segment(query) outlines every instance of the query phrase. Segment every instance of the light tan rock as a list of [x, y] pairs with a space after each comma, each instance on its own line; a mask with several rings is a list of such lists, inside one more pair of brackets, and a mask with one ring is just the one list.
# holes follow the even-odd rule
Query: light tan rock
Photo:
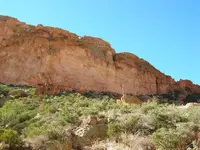
[[76, 144], [79, 145], [83, 146], [91, 144], [93, 142], [98, 139], [103, 139], [107, 137], [107, 130], [108, 128], [106, 124], [98, 124], [94, 125], [87, 125], [78, 127], [75, 132], [76, 138]]
[[135, 96], [125, 94], [121, 97], [121, 101], [124, 103], [131, 104], [141, 104], [142, 102], [140, 99]]
[[200, 106], [200, 103], [188, 103], [185, 105], [178, 106], [176, 107], [181, 108], [185, 109], [197, 106]]
[[200, 106], [200, 103], [188, 103], [185, 105], [188, 109], [188, 107], [199, 106]]
[[97, 122], [98, 121], [97, 123], [100, 124], [107, 124], [108, 122], [109, 121], [105, 118], [98, 118]]
[[147, 95], [143, 95], [138, 98], [140, 99], [144, 102], [151, 102], [152, 101], [152, 97], [151, 97]]
[[95, 116], [89, 116], [87, 120], [87, 124], [90, 125], [96, 125], [97, 123], [97, 117]]
[[122, 103], [121, 99], [117, 99], [116, 102], [118, 104], [122, 104]]
[[1, 142], [0, 145], [0, 150], [4, 150], [9, 149], [9, 144], [4, 143], [6, 142]]
[[27, 97], [28, 95], [25, 91], [21, 90], [13, 90], [12, 92], [11, 90], [8, 94], [9, 97], [17, 98], [22, 97]]

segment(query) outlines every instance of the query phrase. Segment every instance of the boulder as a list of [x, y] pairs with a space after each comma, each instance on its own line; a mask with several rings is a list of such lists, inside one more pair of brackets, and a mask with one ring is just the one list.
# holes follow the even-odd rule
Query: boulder
[[98, 139], [103, 139], [107, 137], [107, 128], [108, 130], [107, 122], [106, 118], [99, 118], [95, 116], [90, 116], [84, 120], [83, 121], [81, 125], [74, 130], [75, 140], [76, 145], [81, 147], [92, 144], [92, 142], [93, 142]]
[[76, 132], [74, 132], [77, 137], [76, 136], [76, 141], [77, 145], [80, 145], [81, 147], [86, 145], [90, 145], [93, 142], [98, 139], [103, 139], [107, 137], [107, 130], [108, 128], [106, 124], [97, 124], [95, 125], [87, 125], [78, 127], [75, 131]]
[[138, 98], [140, 99], [144, 102], [150, 102], [152, 99], [153, 98], [147, 95], [143, 95]]
[[12, 90], [14, 91], [10, 91], [8, 94], [8, 97], [16, 98], [23, 97], [27, 97], [28, 95], [25, 91], [21, 90]]
[[96, 125], [97, 123], [97, 117], [95, 116], [89, 116], [87, 120], [87, 124], [90, 125]]
[[116, 103], [118, 104], [122, 104], [122, 103], [121, 99], [116, 99]]
[[141, 104], [142, 102], [139, 98], [133, 95], [124, 94], [121, 98], [121, 100], [123, 103], [130, 104]]

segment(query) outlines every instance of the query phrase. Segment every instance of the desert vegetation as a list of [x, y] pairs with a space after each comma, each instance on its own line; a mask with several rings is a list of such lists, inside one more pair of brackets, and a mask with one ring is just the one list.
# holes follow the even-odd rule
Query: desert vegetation
[[[2, 104], [0, 108], [0, 140], [2, 149], [54, 149], [63, 149], [70, 150], [74, 149], [93, 150], [104, 150], [108, 149], [119, 150], [151, 150], [155, 149], [162, 150], [198, 150], [200, 145], [200, 116], [199, 118], [200, 107], [196, 106], [185, 108], [178, 107], [174, 104], [160, 103], [158, 99], [154, 97], [151, 102], [146, 102], [139, 105], [121, 104], [117, 104], [115, 98], [110, 94], [104, 94], [99, 96], [92, 92], [81, 94], [74, 91], [72, 92], [63, 92], [56, 95], [35, 95], [35, 88], [29, 87], [19, 87], [3, 85], [0, 85], [0, 100]], [[93, 132], [96, 136], [98, 131], [101, 132], [105, 132], [105, 136], [99, 136], [94, 138]], [[92, 130], [86, 130], [91, 133], [85, 133], [80, 136], [83, 128], [88, 129], [90, 127]], [[90, 136], [92, 140], [87, 141], [83, 141]], [[105, 130], [101, 130], [102, 125]], [[90, 120], [88, 124], [88, 116]], [[86, 119], [87, 123], [83, 123]], [[95, 130], [96, 126], [99, 129]], [[24, 92], [27, 94], [22, 94]]]

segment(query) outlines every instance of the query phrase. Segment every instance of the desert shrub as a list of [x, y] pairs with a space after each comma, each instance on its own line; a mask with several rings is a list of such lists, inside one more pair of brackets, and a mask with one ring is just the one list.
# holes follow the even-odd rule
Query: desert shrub
[[155, 131], [155, 127], [153, 123], [153, 117], [150, 115], [143, 114], [139, 112], [135, 113], [129, 114], [124, 114], [113, 120], [118, 120], [121, 128], [122, 128], [122, 131], [131, 134], [140, 133], [140, 135], [144, 136], [149, 135], [153, 132]]
[[56, 120], [52, 120], [52, 118], [41, 118], [43, 119], [38, 119], [38, 120], [30, 124], [25, 128], [23, 130], [23, 135], [26, 137], [32, 137], [40, 135], [44, 135], [45, 134], [49, 131], [54, 128], [55, 129], [60, 127], [60, 125], [58, 121]]
[[16, 122], [16, 116], [18, 113], [19, 115], [22, 110], [22, 108], [21, 110], [23, 104], [20, 102], [16, 100], [13, 101], [7, 101], [4, 105], [0, 110], [0, 125], [3, 126], [7, 125], [8, 124], [14, 124], [14, 122]]
[[78, 120], [78, 115], [75, 113], [71, 113], [67, 112], [64, 114], [64, 113], [60, 115], [62, 116], [59, 116], [61, 123], [63, 120], [63, 124], [65, 121], [65, 124], [72, 123], [76, 123]]
[[175, 128], [161, 128], [154, 132], [152, 136], [153, 140], [153, 141], [157, 146], [159, 148], [162, 150], [168, 149], [173, 150], [177, 150], [177, 149], [181, 150], [185, 150], [186, 149], [188, 144], [192, 143], [192, 141], [196, 138], [194, 133], [196, 133], [199, 129], [197, 128], [200, 128], [196, 125], [192, 123], [181, 123]]
[[143, 103], [141, 109], [143, 113], [147, 113], [151, 110], [156, 109], [158, 106], [158, 100], [155, 98], [153, 98], [152, 102]]
[[86, 147], [85, 148], [85, 149], [90, 150], [104, 150], [108, 149], [119, 150], [154, 150], [155, 148], [149, 137], [139, 136], [141, 135], [135, 134], [131, 134], [123, 133], [121, 134], [120, 134], [117, 141], [113, 139], [108, 139], [101, 141], [97, 141], [93, 143], [93, 145]]
[[0, 94], [3, 94], [5, 97], [11, 89], [12, 88], [10, 88], [6, 85], [4, 85], [0, 84]]
[[7, 101], [4, 106], [0, 109], [0, 126], [5, 127], [7, 127], [6, 126], [19, 132], [20, 134], [22, 130], [29, 125], [28, 122], [33, 119], [36, 114], [35, 110], [30, 111], [30, 110], [26, 109], [28, 108], [27, 105], [23, 104], [23, 102], [16, 99], [13, 101]]
[[[114, 139], [128, 149], [132, 149], [135, 145], [131, 141], [143, 139], [144, 140], [149, 139], [151, 136], [158, 148], [163, 149], [169, 149], [171, 150], [184, 148], [196, 140], [193, 134], [199, 130], [200, 119], [199, 115], [200, 107], [193, 107], [185, 109], [181, 109], [175, 105], [165, 104], [161, 104], [155, 99], [151, 102], [141, 104], [143, 105], [116, 104], [116, 100], [104, 93], [93, 92], [83, 95], [74, 91], [72, 92], [62, 92], [59, 96], [47, 95], [29, 95], [28, 97], [11, 99], [5, 102], [4, 106], [0, 108], [0, 122], [1, 134], [5, 130], [13, 130], [12, 134], [18, 133], [16, 134], [24, 138], [34, 138], [35, 136], [46, 135], [49, 139], [54, 140], [62, 138], [64, 129], [70, 126], [79, 126], [85, 116], [96, 115], [97, 117], [102, 116], [108, 118], [108, 127], [107, 134], [110, 139], [107, 140], [115, 144]], [[120, 141], [120, 134], [134, 135], [134, 139], [129, 140], [130, 136]], [[34, 89], [30, 88], [20, 87], [29, 92], [33, 93]], [[11, 87], [2, 86], [6, 89], [10, 90]], [[13, 88], [19, 88], [17, 87], [12, 87]]]
[[32, 110], [36, 109], [38, 105], [37, 106], [36, 102], [34, 102], [29, 105], [27, 105], [27, 110]]
[[92, 115], [97, 115], [98, 114], [98, 110], [96, 109], [94, 108], [96, 107], [84, 107], [81, 112], [81, 114], [85, 116]]
[[17, 116], [17, 119], [19, 123], [21, 123], [29, 120], [33, 118], [36, 114], [35, 112], [26, 111]]
[[62, 140], [60, 139], [64, 138], [65, 134], [64, 130], [59, 128], [54, 128], [56, 127], [48, 129], [46, 133], [47, 133], [47, 136], [49, 140]]
[[34, 118], [35, 114], [36, 113], [30, 112], [25, 112], [21, 114], [16, 116], [16, 119], [10, 123], [9, 127], [10, 125], [10, 129], [11, 128], [19, 132], [19, 133], [23, 132], [21, 131], [28, 126], [29, 126], [30, 123], [34, 122], [33, 116]]
[[173, 150], [175, 150], [182, 147], [179, 146], [183, 145], [182, 140], [183, 136], [182, 133], [177, 132], [175, 129], [171, 129], [161, 128], [160, 129], [156, 131], [153, 135], [153, 140], [154, 142], [157, 146], [158, 147], [163, 150], [168, 149]]
[[23, 144], [22, 141], [19, 136], [17, 132], [17, 131], [9, 129], [4, 129], [0, 130], [0, 140], [1, 142], [5, 142], [7, 145], [8, 143], [11, 148], [14, 147], [18, 147], [22, 145]]
[[7, 96], [8, 93], [14, 90], [18, 90], [23, 89], [23, 91], [24, 91], [31, 95], [34, 95], [35, 91], [35, 88], [30, 87], [26, 86], [22, 86], [18, 85], [19, 86], [12, 85], [8, 85], [0, 84], [0, 94], [4, 94], [2, 95]]
[[[31, 95], [35, 95], [36, 88], [30, 87], [31, 88], [26, 89], [28, 88], [25, 88], [27, 93]], [[38, 95], [37, 97], [39, 97]]]
[[114, 106], [110, 109], [114, 109], [118, 111], [122, 114], [138, 113], [137, 112], [139, 111], [140, 107], [139, 105], [130, 105], [128, 104], [116, 105], [116, 103], [112, 105]]
[[139, 118], [135, 116], [127, 116], [129, 117], [125, 117], [120, 121], [120, 125], [124, 132], [131, 133], [135, 133], [137, 129], [136, 130]]
[[26, 137], [31, 137], [42, 134], [44, 130], [42, 129], [44, 128], [38, 127], [29, 126], [23, 130], [23, 135]]
[[108, 125], [108, 129], [107, 134], [109, 137], [113, 137], [118, 135], [122, 130], [120, 125], [116, 123], [109, 123]]
[[184, 121], [182, 122], [186, 121], [185, 120], [179, 112], [177, 108], [173, 106], [167, 106], [169, 105], [164, 106], [164, 105], [162, 106], [157, 108], [149, 112], [150, 114], [153, 118], [153, 122], [155, 129], [164, 128], [162, 127], [167, 128], [174, 128], [176, 125], [176, 123]]
[[138, 122], [136, 126], [136, 130], [138, 134], [139, 132], [141, 136], [147, 136], [153, 133], [154, 132], [156, 127], [155, 128], [153, 117], [149, 114], [144, 114], [140, 116]]
[[187, 122], [192, 122], [196, 124], [200, 124], [200, 116], [199, 118], [200, 107], [191, 107], [191, 108], [184, 110], [180, 110], [180, 113], [183, 115], [181, 116], [185, 118], [189, 121]]
[[14, 126], [10, 127], [14, 130], [16, 130], [20, 135], [22, 132], [22, 130], [28, 126], [28, 123], [27, 122], [24, 122], [20, 123], [16, 123]]
[[51, 113], [56, 113], [58, 109], [53, 105], [54, 106], [50, 106], [49, 111]]

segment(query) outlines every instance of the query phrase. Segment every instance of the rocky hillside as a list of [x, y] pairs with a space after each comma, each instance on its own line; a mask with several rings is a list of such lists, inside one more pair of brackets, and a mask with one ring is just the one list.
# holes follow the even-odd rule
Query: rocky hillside
[[[9, 86], [0, 84], [0, 150], [200, 150], [200, 119], [199, 115], [200, 109], [199, 104], [195, 103], [190, 103], [190, 105], [180, 106], [163, 103], [155, 97], [149, 102], [145, 102], [140, 105], [128, 105], [124, 103], [116, 103], [116, 99], [114, 99], [111, 93], [99, 93], [93, 92], [81, 94], [73, 91], [60, 93], [56, 95], [34, 95], [36, 88], [21, 86]], [[1, 101], [5, 104], [1, 108]]]
[[89, 90], [98, 91], [106, 91], [118, 93], [121, 93], [121, 89], [120, 85], [124, 85], [126, 93], [138, 94], [157, 94], [166, 93], [170, 90], [178, 89], [182, 88], [195, 93], [200, 93], [200, 88], [198, 85], [194, 85], [192, 82], [183, 80], [176, 82], [169, 76], [167, 76], [159, 71], [146, 61], [130, 53], [116, 53], [109, 43], [101, 39], [87, 36], [82, 37], [64, 30], [57, 28], [49, 27], [45, 27], [41, 25], [34, 26], [18, 21], [17, 19], [5, 16], [0, 16], [0, 83], [37, 86], [42, 85], [52, 85], [52, 86], [62, 90], [74, 90], [85, 91]]

